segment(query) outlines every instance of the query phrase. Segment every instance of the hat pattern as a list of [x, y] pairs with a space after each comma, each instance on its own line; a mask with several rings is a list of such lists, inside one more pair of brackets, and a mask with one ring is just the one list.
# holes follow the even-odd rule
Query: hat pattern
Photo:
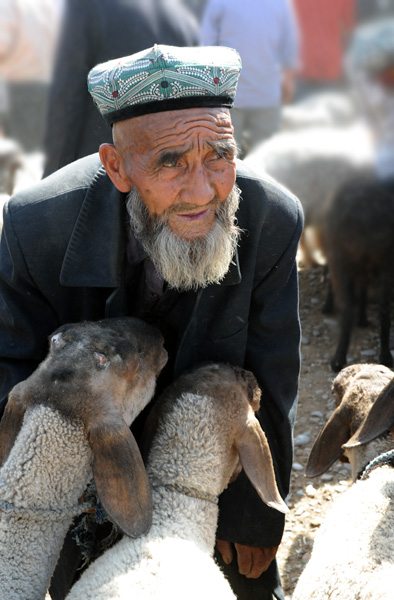
[[225, 47], [198, 47], [188, 48], [156, 45], [152, 48], [123, 58], [113, 60], [95, 67], [88, 75], [88, 88], [99, 111], [110, 124], [116, 121], [152, 112], [195, 106], [232, 106], [235, 94], [241, 67], [240, 57], [235, 50]]

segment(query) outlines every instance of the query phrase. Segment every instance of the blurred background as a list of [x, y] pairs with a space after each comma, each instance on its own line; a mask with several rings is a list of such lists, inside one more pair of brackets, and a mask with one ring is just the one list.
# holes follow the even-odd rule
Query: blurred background
[[244, 66], [239, 85], [233, 120], [241, 158], [254, 152], [258, 145], [279, 133], [297, 128], [349, 125], [351, 119], [365, 119], [365, 110], [355, 98], [357, 91], [344, 67], [345, 57], [355, 31], [376, 19], [390, 19], [394, 14], [394, 0], [276, 0], [131, 0], [0, 0], [0, 112], [1, 160], [8, 164], [13, 176], [4, 174], [5, 184], [0, 183], [1, 192], [10, 193], [80, 157], [96, 151], [101, 142], [110, 140], [110, 131], [95, 111], [86, 88], [86, 74], [98, 62], [135, 52], [157, 42], [180, 45], [217, 44], [234, 46], [240, 53]]

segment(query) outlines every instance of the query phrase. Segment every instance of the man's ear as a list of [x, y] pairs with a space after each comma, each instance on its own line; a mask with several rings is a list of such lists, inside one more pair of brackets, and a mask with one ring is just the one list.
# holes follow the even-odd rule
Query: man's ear
[[120, 191], [126, 193], [130, 191], [132, 187], [132, 183], [126, 174], [123, 165], [123, 161], [116, 147], [113, 144], [105, 143], [99, 147], [99, 153], [101, 161], [107, 173], [115, 187]]

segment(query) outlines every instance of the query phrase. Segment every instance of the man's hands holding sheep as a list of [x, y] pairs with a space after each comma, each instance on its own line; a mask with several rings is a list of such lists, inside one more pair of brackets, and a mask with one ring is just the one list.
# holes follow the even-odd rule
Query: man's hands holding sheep
[[[272, 561], [275, 557], [279, 547], [259, 548], [247, 546], [236, 543], [234, 544], [237, 554], [239, 572], [249, 578], [258, 578], [261, 574], [267, 570]], [[233, 559], [233, 544], [229, 542], [217, 539], [216, 542], [216, 547], [226, 564], [230, 564]]]

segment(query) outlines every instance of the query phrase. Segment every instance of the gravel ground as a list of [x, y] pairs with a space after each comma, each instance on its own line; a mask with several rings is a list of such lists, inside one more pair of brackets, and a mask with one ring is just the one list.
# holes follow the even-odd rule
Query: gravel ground
[[[288, 503], [291, 512], [287, 517], [284, 535], [278, 554], [278, 561], [287, 600], [290, 600], [296, 583], [309, 557], [315, 535], [332, 501], [350, 485], [350, 468], [348, 464], [338, 462], [331, 467], [328, 472], [319, 477], [312, 479], [306, 478], [304, 470], [309, 453], [316, 437], [334, 408], [334, 401], [331, 395], [331, 385], [335, 375], [330, 369], [329, 360], [335, 348], [338, 330], [335, 316], [329, 318], [322, 314], [321, 309], [324, 301], [326, 290], [322, 267], [300, 270], [300, 314], [303, 334], [302, 343], [302, 366], [300, 383], [299, 404], [295, 432], [295, 455], [291, 483], [291, 491]], [[379, 342], [377, 322], [377, 308], [375, 303], [371, 303], [368, 315], [371, 325], [367, 328], [359, 328], [354, 330], [348, 356], [348, 364], [354, 363], [377, 362]]]

